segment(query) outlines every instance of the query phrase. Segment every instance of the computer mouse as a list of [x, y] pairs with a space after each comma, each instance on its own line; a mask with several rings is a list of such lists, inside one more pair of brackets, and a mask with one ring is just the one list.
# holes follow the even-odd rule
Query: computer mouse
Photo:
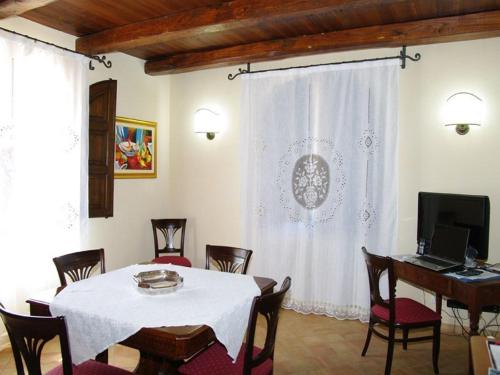
[[466, 269], [466, 270], [458, 272], [457, 271], [457, 275], [466, 276], [475, 276], [479, 275], [483, 273], [483, 271], [476, 269]]

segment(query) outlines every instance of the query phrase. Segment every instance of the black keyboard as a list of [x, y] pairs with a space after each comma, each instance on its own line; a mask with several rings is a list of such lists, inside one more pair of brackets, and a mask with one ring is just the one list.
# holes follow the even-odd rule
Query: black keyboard
[[450, 266], [454, 266], [456, 264], [440, 260], [426, 256], [418, 256], [417, 258], [424, 261], [440, 266], [446, 267]]

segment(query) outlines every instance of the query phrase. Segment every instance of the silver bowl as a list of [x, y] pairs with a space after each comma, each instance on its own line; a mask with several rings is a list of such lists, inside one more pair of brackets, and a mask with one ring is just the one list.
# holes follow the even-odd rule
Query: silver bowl
[[160, 295], [174, 292], [183, 286], [183, 279], [176, 271], [160, 270], [156, 270], [152, 271], [141, 272], [133, 276], [134, 279], [137, 284], [137, 288], [140, 293], [148, 295]]

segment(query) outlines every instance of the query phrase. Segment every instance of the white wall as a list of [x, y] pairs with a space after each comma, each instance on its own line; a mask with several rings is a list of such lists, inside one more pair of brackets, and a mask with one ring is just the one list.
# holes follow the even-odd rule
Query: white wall
[[[239, 108], [239, 81], [227, 81], [226, 76], [232, 69], [216, 69], [171, 76], [171, 150], [172, 194], [175, 198], [172, 207], [174, 215], [180, 217], [187, 217], [186, 254], [193, 261], [195, 266], [204, 266], [206, 244], [215, 244], [240, 245], [240, 211]], [[202, 134], [193, 134], [193, 113], [200, 107], [218, 108], [227, 121], [226, 129], [210, 141]]]
[[[90, 83], [111, 78], [118, 80], [117, 103], [117, 115], [157, 122], [158, 148], [157, 179], [115, 179], [114, 198], [114, 217], [106, 219], [96, 218], [89, 220], [89, 242], [86, 248], [105, 248], [106, 266], [109, 270], [136, 262], [152, 259], [154, 255], [150, 218], [167, 216], [169, 209], [169, 113], [168, 109], [169, 97], [169, 77], [150, 77], [143, 72], [143, 60], [119, 53], [106, 55], [113, 64], [112, 69], [105, 69], [101, 64], [93, 64], [97, 68], [89, 73]], [[13, 18], [0, 21], [0, 26], [20, 33], [29, 35], [74, 50], [74, 37], [45, 27], [21, 18]], [[67, 249], [68, 253], [81, 249]]]

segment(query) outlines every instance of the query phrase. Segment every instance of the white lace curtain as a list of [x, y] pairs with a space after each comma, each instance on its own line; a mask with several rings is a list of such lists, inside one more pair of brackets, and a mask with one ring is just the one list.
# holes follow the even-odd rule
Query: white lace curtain
[[284, 305], [299, 312], [324, 314], [342, 319], [368, 319], [369, 287], [361, 247], [366, 246], [375, 253], [388, 254], [395, 250], [397, 235], [397, 199], [398, 92], [399, 72], [398, 61], [383, 61], [254, 74], [243, 76], [242, 117], [242, 230], [243, 246], [254, 250], [250, 273], [281, 280], [287, 275], [292, 276], [292, 290]]
[[73, 54], [5, 32], [0, 30], [0, 252], [0, 301], [10, 309], [27, 309], [24, 300], [28, 294], [57, 284], [57, 274], [51, 258], [57, 255], [81, 249], [81, 233], [88, 217], [87, 200], [87, 153], [88, 105], [87, 58]]

